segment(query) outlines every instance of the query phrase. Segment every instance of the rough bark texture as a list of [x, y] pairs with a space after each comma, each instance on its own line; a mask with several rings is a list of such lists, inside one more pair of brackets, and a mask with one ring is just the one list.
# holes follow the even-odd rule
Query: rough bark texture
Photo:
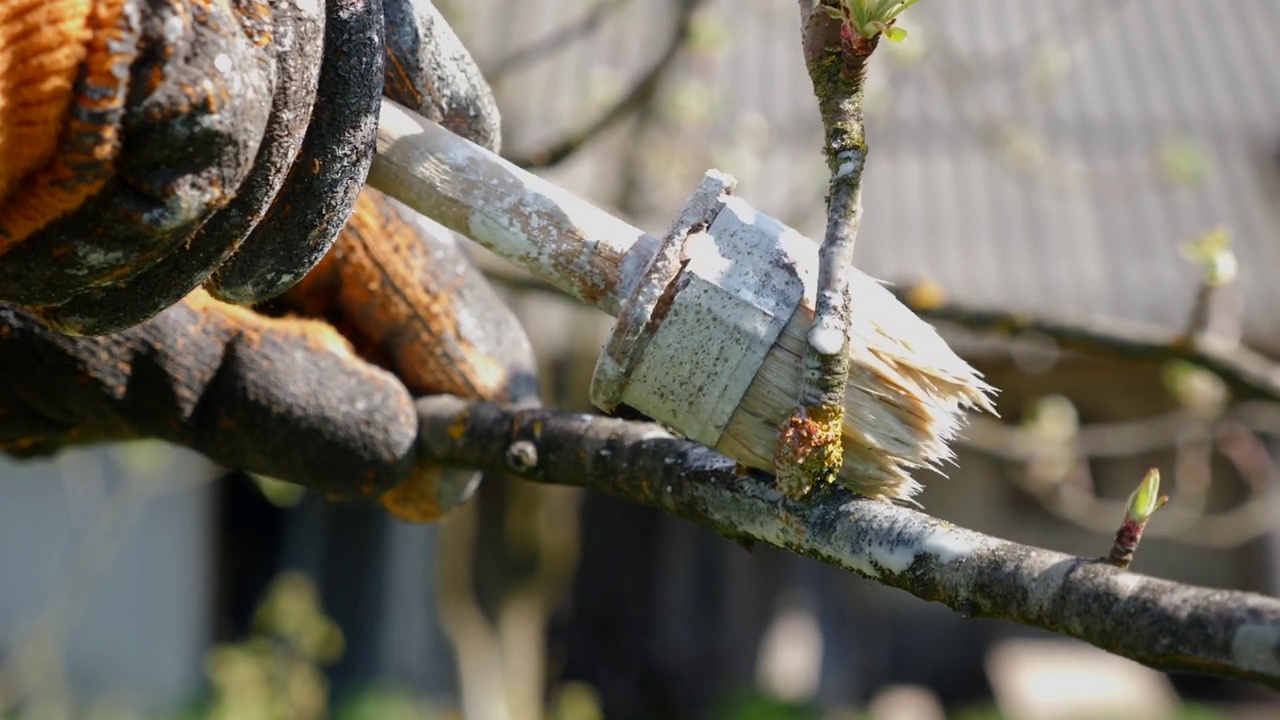
[[1075, 557], [993, 538], [893, 504], [863, 498], [834, 486], [800, 501], [790, 500], [776, 489], [773, 477], [745, 471], [727, 458], [694, 443], [674, 438], [658, 426], [547, 410], [523, 410], [435, 396], [417, 402], [424, 455], [443, 463], [487, 469], [507, 469], [531, 480], [574, 485], [612, 494], [697, 522], [741, 543], [764, 542], [847, 569], [928, 600], [941, 602], [963, 615], [1004, 618], [1085, 640], [1101, 648], [1163, 670], [1201, 672], [1252, 680], [1280, 688], [1280, 599], [1248, 593], [1188, 586], [1120, 570], [1100, 559]]

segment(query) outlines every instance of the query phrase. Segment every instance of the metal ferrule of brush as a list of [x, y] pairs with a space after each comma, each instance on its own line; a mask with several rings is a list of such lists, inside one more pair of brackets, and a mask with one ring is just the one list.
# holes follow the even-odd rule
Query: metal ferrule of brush
[[764, 361], [802, 302], [812, 311], [817, 253], [813, 242], [733, 195], [734, 178], [710, 170], [673, 224], [622, 309], [596, 366], [591, 387], [592, 404], [608, 412], [624, 404], [703, 444], [718, 449]]

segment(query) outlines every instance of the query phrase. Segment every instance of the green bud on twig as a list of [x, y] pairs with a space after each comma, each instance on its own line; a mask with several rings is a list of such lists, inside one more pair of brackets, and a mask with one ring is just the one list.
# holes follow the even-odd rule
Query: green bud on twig
[[1126, 514], [1126, 521], [1145, 523], [1151, 515], [1168, 501], [1168, 497], [1159, 495], [1160, 483], [1160, 474], [1157, 468], [1150, 469], [1138, 487], [1129, 498]]
[[1168, 497], [1159, 494], [1160, 484], [1160, 474], [1157, 468], [1149, 470], [1138, 487], [1128, 499], [1124, 520], [1116, 535], [1108, 560], [1112, 564], [1125, 570], [1130, 565], [1142, 536], [1146, 525], [1152, 514], [1168, 501]]
[[1236, 277], [1238, 270], [1238, 261], [1230, 246], [1230, 238], [1228, 230], [1224, 227], [1219, 226], [1200, 236], [1183, 244], [1180, 251], [1184, 258], [1200, 266], [1204, 272], [1204, 282], [1209, 286], [1218, 287], [1231, 282]]
[[916, 0], [835, 0], [834, 4], [824, 5], [824, 9], [831, 17], [842, 20], [853, 32], [868, 40], [881, 35], [893, 42], [900, 42], [906, 38], [907, 34], [905, 30], [894, 26], [895, 19], [906, 9], [915, 4]]

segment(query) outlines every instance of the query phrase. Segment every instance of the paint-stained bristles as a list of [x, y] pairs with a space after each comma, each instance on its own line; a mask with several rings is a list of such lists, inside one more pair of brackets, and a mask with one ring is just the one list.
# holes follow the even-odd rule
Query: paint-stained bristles
[[[954, 455], [949, 445], [963, 425], [966, 412], [977, 409], [995, 413], [991, 400], [994, 390], [946, 344], [933, 327], [914, 314], [875, 279], [850, 268], [853, 318], [849, 348], [851, 364], [847, 387], [843, 428], [844, 464], [839, 480], [850, 488], [865, 495], [895, 500], [909, 500], [922, 488], [912, 474], [925, 469], [939, 471]], [[801, 307], [767, 357], [728, 428], [720, 449], [750, 466], [771, 470], [772, 452], [781, 420], [790, 412], [800, 387], [801, 356], [812, 315], [811, 308]]]
[[847, 388], [844, 433], [846, 452], [863, 464], [862, 472], [851, 474], [848, 461], [843, 475], [857, 491], [905, 500], [919, 489], [909, 472], [918, 468], [936, 469], [954, 456], [948, 444], [959, 433], [966, 411], [975, 408], [995, 413], [990, 400], [994, 390], [946, 344], [933, 327], [918, 317], [875, 280], [855, 270], [852, 288], [854, 315], [850, 349], [853, 368]]

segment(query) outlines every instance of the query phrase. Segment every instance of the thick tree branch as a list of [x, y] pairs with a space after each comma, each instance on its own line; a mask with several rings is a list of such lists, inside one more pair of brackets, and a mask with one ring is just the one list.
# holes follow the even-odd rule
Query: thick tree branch
[[1252, 680], [1280, 688], [1280, 599], [1242, 592], [1195, 587], [1119, 570], [1098, 559], [1074, 557], [986, 536], [903, 507], [860, 497], [835, 486], [797, 502], [784, 497], [768, 475], [746, 472], [729, 459], [695, 443], [675, 438], [656, 425], [539, 409], [519, 409], [437, 396], [418, 400], [420, 455], [445, 464], [516, 473], [528, 479], [590, 488], [650, 506], [703, 525], [739, 542], [763, 542], [832, 564], [947, 606], [965, 615], [1002, 618], [1072, 636], [1161, 670], [1200, 672]]

